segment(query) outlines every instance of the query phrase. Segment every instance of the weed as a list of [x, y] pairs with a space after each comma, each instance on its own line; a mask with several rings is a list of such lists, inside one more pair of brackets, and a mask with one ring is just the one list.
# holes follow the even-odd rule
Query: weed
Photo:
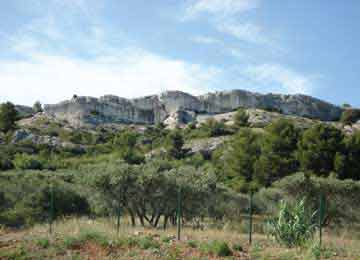
[[76, 247], [81, 245], [88, 241], [92, 241], [104, 247], [108, 246], [109, 242], [107, 238], [103, 235], [97, 232], [93, 231], [87, 231], [83, 232], [80, 232], [79, 236], [67, 237], [64, 240], [64, 244], [66, 248]]
[[198, 242], [193, 240], [189, 240], [188, 242], [187, 240], [187, 246], [189, 246], [191, 248], [197, 248], [198, 246]]
[[163, 236], [159, 239], [164, 243], [170, 243], [172, 240], [172, 238], [168, 236]]
[[256, 243], [252, 245], [250, 249], [250, 253], [251, 257], [255, 259], [260, 257], [261, 255], [261, 253], [263, 250], [262, 246], [258, 243]]
[[235, 251], [243, 252], [243, 246], [242, 248], [241, 244], [237, 243], [235, 244], [233, 244], [232, 249]]
[[315, 213], [309, 216], [307, 213], [305, 206], [305, 199], [303, 199], [293, 207], [291, 207], [283, 200], [280, 207], [279, 216], [275, 219], [269, 221], [269, 234], [275, 238], [277, 242], [290, 248], [292, 247], [304, 245], [305, 242], [312, 238], [316, 227], [313, 223]]
[[50, 245], [50, 243], [49, 239], [43, 238], [41, 238], [36, 241], [36, 245], [41, 248], [44, 249], [48, 248]]
[[231, 256], [232, 254], [232, 252], [230, 248], [226, 242], [222, 241], [215, 240], [208, 243], [202, 244], [199, 249], [205, 253], [211, 253], [216, 255], [220, 257]]
[[144, 237], [139, 239], [138, 244], [138, 246], [142, 249], [146, 250], [147, 249], [154, 248], [152, 249], [160, 248], [160, 243], [152, 238], [151, 236], [146, 236]]

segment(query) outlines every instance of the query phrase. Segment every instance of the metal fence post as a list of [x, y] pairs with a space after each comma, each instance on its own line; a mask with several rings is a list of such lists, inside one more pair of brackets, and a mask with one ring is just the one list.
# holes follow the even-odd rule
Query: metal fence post
[[253, 209], [253, 191], [250, 192], [249, 209], [249, 243], [251, 246], [252, 242], [252, 225], [253, 219], [252, 221]]
[[181, 213], [182, 215], [181, 210], [181, 187], [178, 188], [177, 199], [177, 238], [180, 242], [181, 238]]
[[50, 236], [53, 232], [53, 227], [54, 211], [54, 190], [53, 183], [51, 183], [50, 186], [50, 215], [49, 226], [49, 230]]
[[321, 248], [322, 242], [322, 227], [325, 216], [325, 197], [323, 193], [320, 194], [319, 205], [319, 244]]
[[118, 202], [117, 213], [117, 235], [119, 235], [120, 227], [121, 211], [121, 206], [120, 191], [119, 194]]

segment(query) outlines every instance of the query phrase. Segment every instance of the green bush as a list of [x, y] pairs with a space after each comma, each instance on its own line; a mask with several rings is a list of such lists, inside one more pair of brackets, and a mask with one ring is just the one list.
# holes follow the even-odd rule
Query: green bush
[[43, 238], [36, 240], [36, 245], [41, 248], [44, 249], [48, 248], [50, 246], [50, 242], [49, 239]]
[[197, 241], [192, 240], [188, 240], [187, 242], [187, 246], [191, 248], [197, 248], [198, 246], [198, 245]]
[[145, 250], [153, 248], [160, 248], [160, 243], [152, 238], [151, 236], [147, 236], [140, 238], [138, 241], [138, 245], [140, 248]]
[[304, 245], [305, 242], [313, 237], [316, 227], [314, 221], [315, 213], [308, 215], [305, 206], [305, 200], [304, 198], [292, 207], [288, 205], [289, 204], [282, 200], [278, 217], [269, 221], [269, 231], [268, 229], [269, 234], [275, 238], [277, 242], [290, 248], [292, 247]]
[[[1, 205], [0, 216], [1, 223], [6, 226], [17, 227], [32, 225], [41, 222], [48, 221], [50, 212], [50, 197], [49, 177], [52, 176], [52, 181], [54, 188], [54, 213], [56, 218], [71, 215], [88, 215], [90, 206], [88, 200], [74, 184], [66, 183], [60, 180], [62, 177], [51, 172], [44, 172], [28, 171], [26, 172], [9, 172], [6, 178], [0, 178], [0, 186], [2, 189], [0, 200]], [[70, 176], [63, 176], [71, 181]]]
[[15, 129], [16, 125], [16, 121], [18, 118], [18, 113], [15, 107], [12, 103], [8, 102], [0, 105], [0, 131], [7, 132], [12, 130]]
[[245, 127], [249, 126], [249, 116], [246, 110], [242, 108], [239, 108], [235, 114], [234, 117], [234, 126], [237, 127]]
[[208, 243], [202, 244], [200, 247], [201, 251], [205, 252], [206, 253], [210, 253], [220, 257], [232, 256], [232, 251], [226, 242], [222, 241], [215, 240]]
[[235, 252], [236, 251], [243, 252], [243, 248], [241, 244], [237, 243], [233, 245], [232, 248]]
[[10, 158], [7, 156], [6, 155], [2, 156], [2, 154], [0, 154], [1, 158], [0, 159], [0, 171], [4, 171], [12, 169], [14, 166]]
[[77, 236], [73, 236], [65, 237], [63, 241], [65, 247], [68, 248], [76, 247], [80, 246], [85, 243], [85, 242], [90, 241], [94, 242], [104, 247], [108, 246], [109, 242], [108, 238], [104, 235], [98, 232], [90, 230], [81, 230], [79, 234]]
[[226, 126], [223, 122], [220, 122], [212, 118], [208, 118], [200, 127], [200, 130], [206, 132], [208, 137], [216, 137], [230, 134], [230, 133]]
[[[358, 223], [360, 220], [360, 206], [358, 202], [360, 199], [360, 182], [358, 181], [347, 180], [343, 181], [333, 178], [324, 178], [312, 176], [308, 176], [302, 173], [298, 173], [287, 177], [273, 184], [273, 188], [281, 192], [273, 192], [274, 196], [281, 197], [280, 193], [288, 200], [300, 200], [305, 197], [307, 198], [307, 207], [314, 211], [318, 209], [319, 199], [319, 195], [322, 194], [326, 197], [326, 217], [328, 225], [341, 225], [350, 226], [354, 223]], [[272, 194], [266, 192], [268, 196]]]
[[354, 123], [355, 123], [360, 120], [360, 109], [351, 109], [351, 108], [343, 111], [340, 121], [344, 124], [351, 125]]
[[34, 156], [33, 155], [21, 154], [16, 154], [13, 163], [16, 169], [25, 170], [40, 170], [44, 167], [42, 167], [42, 163]]

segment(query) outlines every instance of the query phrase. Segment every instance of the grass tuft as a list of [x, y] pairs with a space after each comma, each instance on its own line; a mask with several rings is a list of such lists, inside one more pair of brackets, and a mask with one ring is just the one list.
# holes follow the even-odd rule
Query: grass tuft
[[232, 255], [232, 251], [226, 242], [222, 241], [215, 240], [208, 243], [205, 243], [200, 246], [200, 250], [207, 254], [210, 253], [216, 255], [220, 257], [230, 256]]

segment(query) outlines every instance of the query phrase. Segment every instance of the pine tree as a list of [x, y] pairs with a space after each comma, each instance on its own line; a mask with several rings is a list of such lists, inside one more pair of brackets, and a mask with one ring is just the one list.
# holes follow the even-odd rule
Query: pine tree
[[298, 165], [295, 155], [297, 148], [297, 144], [299, 136], [299, 131], [290, 120], [282, 119], [273, 123], [266, 128], [266, 133], [263, 138], [261, 149], [262, 153], [256, 167], [257, 174], [262, 177], [262, 181], [264, 185], [269, 186], [273, 182], [292, 173], [296, 172]]
[[18, 117], [18, 113], [15, 107], [12, 103], [8, 102], [3, 104], [0, 107], [0, 131], [7, 132], [14, 129], [16, 125], [16, 121]]
[[335, 160], [337, 153], [344, 153], [344, 137], [341, 130], [331, 126], [323, 124], [319, 124], [305, 131], [299, 143], [298, 148], [298, 152], [297, 156], [303, 170], [309, 172], [313, 173], [320, 176], [328, 176], [330, 173], [335, 171]]
[[258, 187], [259, 181], [258, 176], [255, 175], [255, 166], [258, 160], [260, 153], [260, 149], [259, 136], [251, 131], [250, 129], [241, 129], [234, 137], [231, 141], [229, 148], [225, 151], [224, 158], [224, 166], [225, 172], [229, 179], [229, 184], [235, 189], [239, 191], [248, 191], [254, 188]]

